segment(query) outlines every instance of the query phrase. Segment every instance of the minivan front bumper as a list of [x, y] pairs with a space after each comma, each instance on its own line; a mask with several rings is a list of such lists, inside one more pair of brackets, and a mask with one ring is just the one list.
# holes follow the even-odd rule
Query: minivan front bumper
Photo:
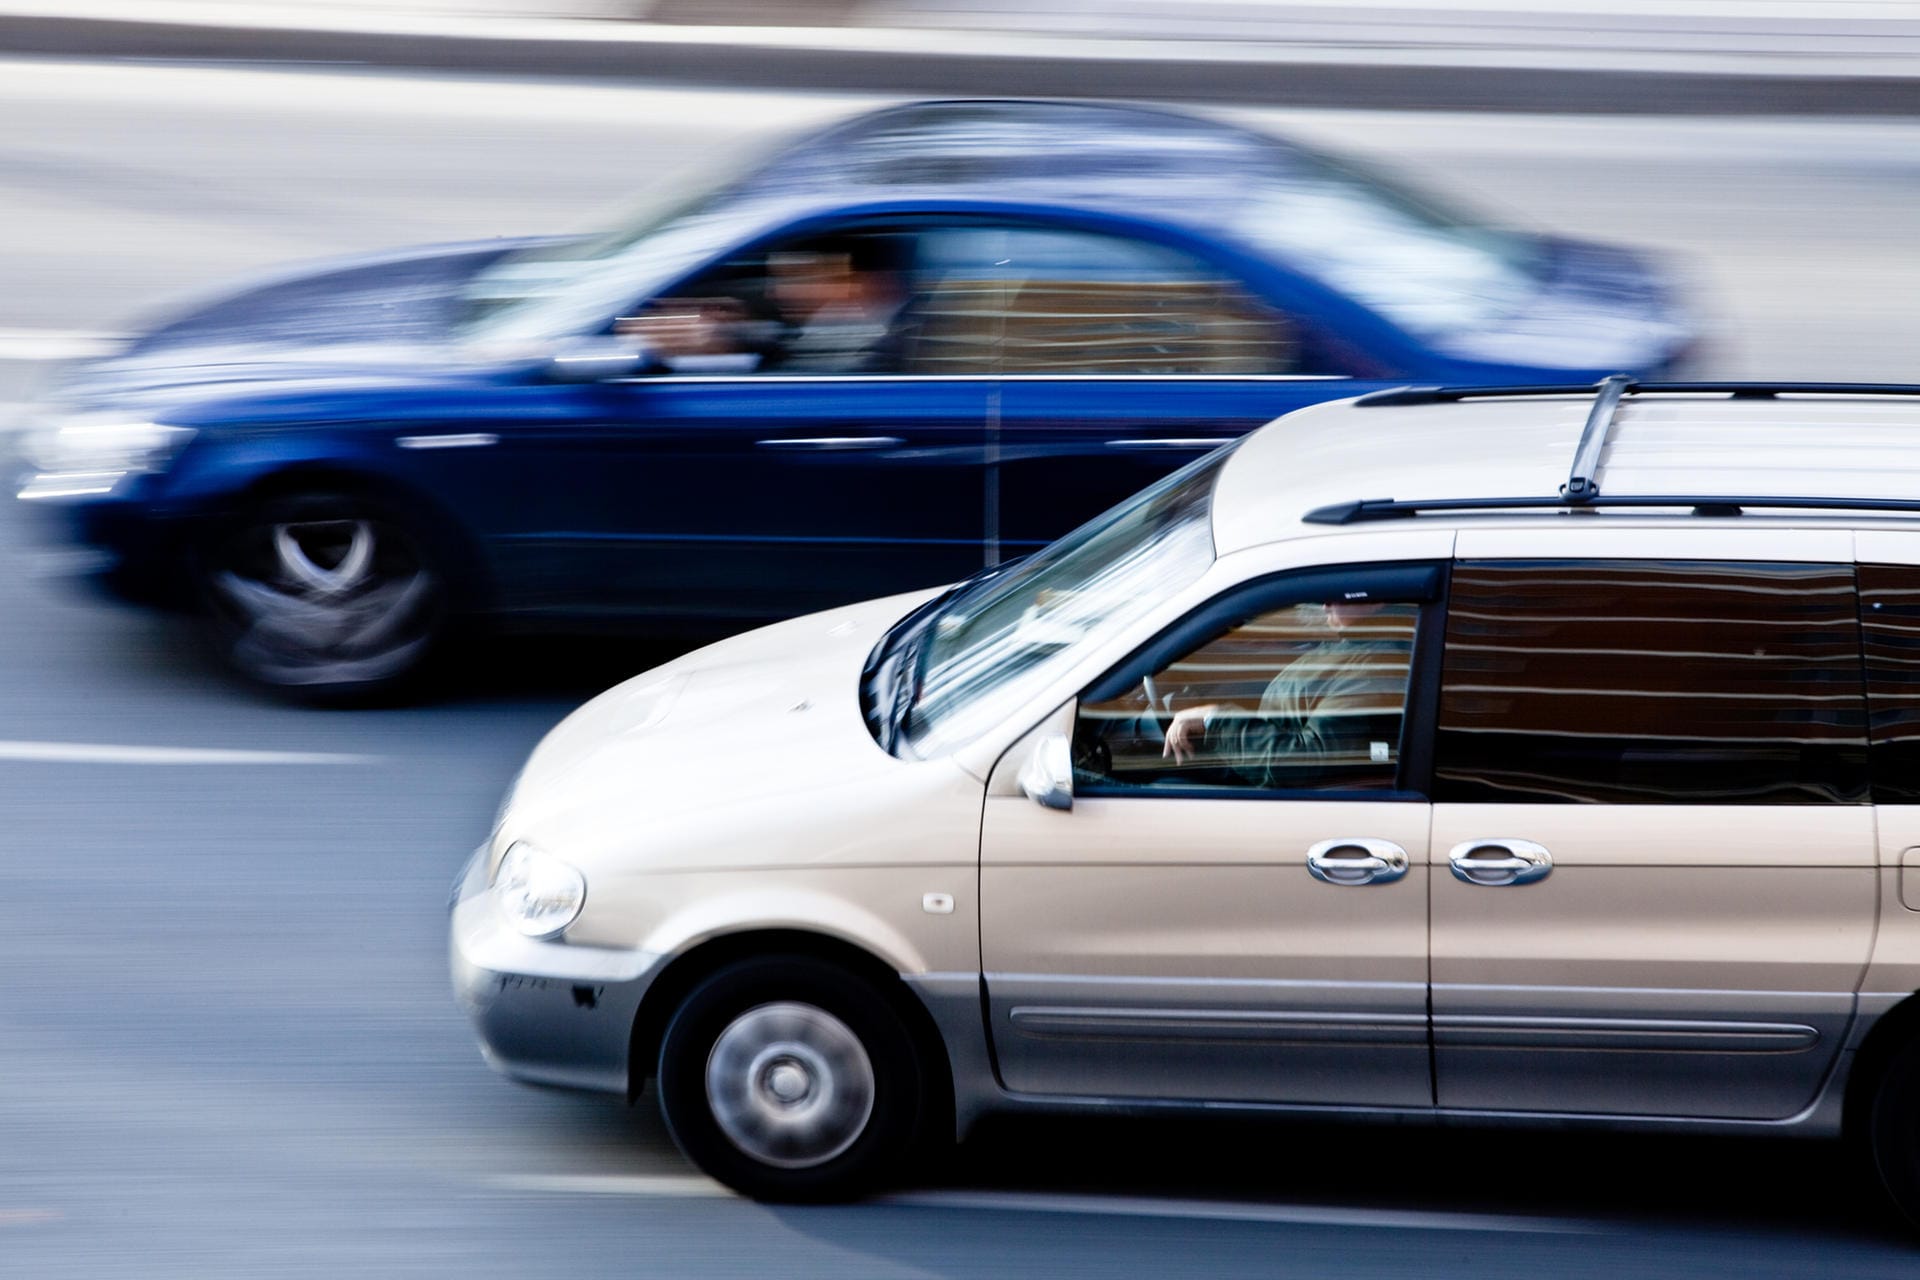
[[450, 967], [456, 999], [472, 1021], [486, 1062], [507, 1076], [534, 1083], [622, 1094], [629, 1091], [631, 1036], [641, 999], [667, 957], [641, 951], [582, 946], [527, 938], [511, 928], [500, 916], [486, 882], [487, 859], [483, 848], [468, 864], [453, 892], [450, 929]]

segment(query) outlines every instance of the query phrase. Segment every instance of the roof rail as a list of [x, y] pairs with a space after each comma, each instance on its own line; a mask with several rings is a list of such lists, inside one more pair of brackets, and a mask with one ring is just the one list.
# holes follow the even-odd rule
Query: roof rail
[[[1641, 382], [1619, 373], [1602, 382], [1624, 379], [1623, 394], [1724, 394], [1739, 399], [1767, 399], [1796, 394], [1816, 395], [1920, 397], [1920, 384], [1794, 383], [1744, 382]], [[1410, 386], [1374, 392], [1357, 398], [1353, 403], [1360, 408], [1445, 403], [1474, 399], [1502, 399], [1585, 395], [1594, 393], [1596, 383], [1513, 386]]]
[[1557, 496], [1485, 497], [1420, 500], [1371, 499], [1329, 505], [1309, 511], [1301, 518], [1305, 523], [1337, 525], [1411, 517], [1423, 512], [1615, 508], [1689, 508], [1697, 516], [1724, 517], [1741, 515], [1746, 508], [1920, 512], [1920, 499], [1703, 495], [1601, 496], [1598, 480], [1599, 461], [1623, 396], [1650, 392], [1725, 394], [1744, 399], [1764, 399], [1786, 394], [1817, 394], [1920, 397], [1920, 385], [1896, 384], [1754, 383], [1638, 383], [1628, 374], [1614, 374], [1593, 385], [1502, 387], [1409, 387], [1369, 394], [1354, 401], [1357, 406], [1408, 405], [1455, 402], [1467, 399], [1582, 395], [1598, 392], [1581, 432], [1567, 480]]
[[1362, 500], [1316, 508], [1301, 517], [1304, 523], [1339, 525], [1412, 517], [1425, 512], [1466, 512], [1512, 510], [1587, 510], [1601, 508], [1690, 508], [1693, 515], [1705, 517], [1740, 516], [1748, 508], [1920, 513], [1920, 499], [1876, 499], [1872, 498], [1713, 495], [1639, 495], [1608, 497], [1597, 495], [1577, 504], [1558, 496], [1463, 498], [1399, 501], [1391, 499]]

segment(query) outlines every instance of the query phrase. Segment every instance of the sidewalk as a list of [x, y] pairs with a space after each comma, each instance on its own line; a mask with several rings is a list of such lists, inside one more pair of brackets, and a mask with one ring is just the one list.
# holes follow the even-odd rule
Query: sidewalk
[[1026, 94], [1129, 97], [1376, 108], [1637, 113], [1920, 114], [1920, 0], [1613, 0], [1417, 0], [1292, 3], [1276, 0], [468, 0], [347, 0], [285, 4], [240, 0], [0, 0], [0, 53], [77, 57], [359, 64], [385, 68], [538, 76], [573, 76], [921, 94]]

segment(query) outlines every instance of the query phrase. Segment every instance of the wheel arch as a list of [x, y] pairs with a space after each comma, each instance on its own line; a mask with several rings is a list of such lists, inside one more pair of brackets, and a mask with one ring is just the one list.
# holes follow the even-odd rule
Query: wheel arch
[[1906, 1043], [1920, 1037], [1920, 991], [1908, 996], [1877, 1017], [1854, 1053], [1846, 1079], [1842, 1118], [1843, 1129], [1850, 1141], [1863, 1140], [1863, 1127], [1877, 1086], [1889, 1060]]
[[709, 938], [672, 959], [650, 983], [636, 1014], [629, 1043], [628, 1100], [635, 1101], [652, 1075], [665, 1031], [675, 1011], [700, 982], [734, 961], [770, 955], [803, 955], [842, 967], [872, 985], [899, 1013], [927, 1067], [931, 1106], [938, 1114], [930, 1116], [930, 1132], [945, 1122], [953, 1107], [954, 1083], [946, 1046], [931, 1012], [892, 966], [870, 950], [832, 935], [802, 929], [780, 928], [738, 931]]

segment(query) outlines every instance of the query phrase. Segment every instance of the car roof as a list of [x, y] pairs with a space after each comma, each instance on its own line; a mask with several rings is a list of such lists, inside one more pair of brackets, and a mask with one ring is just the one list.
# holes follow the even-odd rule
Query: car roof
[[[1224, 465], [1214, 491], [1214, 534], [1218, 554], [1400, 518], [1457, 522], [1489, 517], [1557, 520], [1573, 505], [1564, 496], [1599, 396], [1598, 388], [1569, 388], [1550, 393], [1493, 389], [1379, 394], [1318, 405], [1288, 415], [1246, 437]], [[1735, 508], [1793, 508], [1792, 498], [1841, 509], [1920, 517], [1920, 387], [1871, 392], [1760, 386], [1696, 391], [1641, 389], [1621, 378], [1627, 389], [1595, 427], [1594, 509], [1686, 513], [1707, 500], [1721, 500], [1702, 514], [1740, 514]], [[1665, 497], [1685, 497], [1685, 502], [1631, 504]]]
[[1246, 213], [1263, 181], [1279, 180], [1327, 161], [1285, 141], [1229, 123], [1147, 107], [1089, 102], [985, 99], [915, 102], [859, 115], [801, 141], [741, 180], [730, 196], [742, 202], [778, 201], [830, 191], [843, 203], [913, 199], [962, 199], [990, 189], [998, 200], [1110, 210], [1224, 230]]

